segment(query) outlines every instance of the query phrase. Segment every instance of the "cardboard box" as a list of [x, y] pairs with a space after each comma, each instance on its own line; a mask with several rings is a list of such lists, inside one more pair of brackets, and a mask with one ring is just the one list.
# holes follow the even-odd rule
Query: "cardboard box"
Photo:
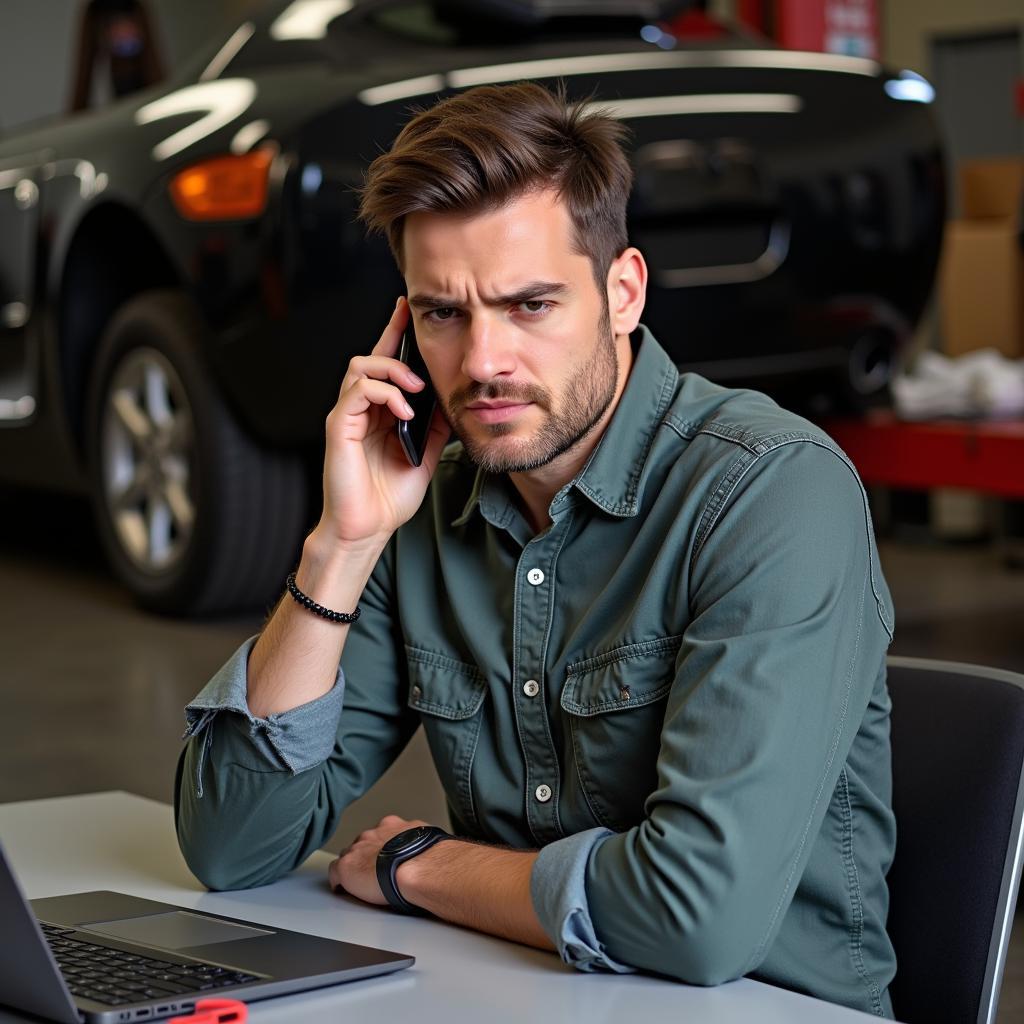
[[943, 351], [953, 357], [979, 348], [994, 347], [1009, 358], [1024, 358], [1024, 265], [1017, 231], [1005, 221], [994, 220], [957, 220], [947, 225], [940, 274], [940, 295], [942, 310]]
[[1009, 358], [1024, 358], [1024, 170], [1024, 159], [965, 160], [958, 171], [963, 218], [946, 224], [939, 281], [944, 353], [953, 357], [984, 347], [994, 347]]
[[961, 215], [965, 219], [988, 218], [1007, 218], [1018, 228], [1024, 227], [1024, 159], [1010, 158], [969, 160], [961, 162], [958, 181], [960, 193]]

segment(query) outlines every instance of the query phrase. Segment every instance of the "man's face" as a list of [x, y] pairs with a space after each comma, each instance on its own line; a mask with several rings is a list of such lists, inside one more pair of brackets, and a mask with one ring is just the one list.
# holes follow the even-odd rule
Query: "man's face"
[[548, 464], [589, 434], [616, 396], [620, 364], [609, 320], [607, 292], [596, 288], [590, 258], [573, 251], [571, 223], [567, 209], [550, 191], [525, 195], [496, 211], [473, 216], [421, 213], [408, 216], [403, 233], [405, 275], [418, 341], [445, 415], [473, 461], [492, 473], [524, 472]]

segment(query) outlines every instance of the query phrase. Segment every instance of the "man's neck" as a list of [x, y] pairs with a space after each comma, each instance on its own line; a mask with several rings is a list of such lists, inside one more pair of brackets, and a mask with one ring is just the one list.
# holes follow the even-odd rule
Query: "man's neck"
[[549, 510], [551, 502], [558, 491], [577, 476], [600, 441], [612, 418], [624, 391], [633, 363], [633, 352], [629, 335], [616, 337], [618, 364], [618, 378], [613, 399], [598, 422], [578, 443], [548, 464], [528, 472], [508, 474], [518, 496], [520, 508], [535, 536], [551, 524]]

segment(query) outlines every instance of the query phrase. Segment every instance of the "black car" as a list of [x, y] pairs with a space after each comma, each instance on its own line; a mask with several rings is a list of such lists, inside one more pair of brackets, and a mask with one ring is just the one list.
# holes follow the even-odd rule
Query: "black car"
[[349, 358], [374, 343], [403, 285], [383, 240], [367, 238], [356, 218], [356, 187], [369, 161], [389, 144], [412, 108], [478, 84], [533, 79], [567, 88], [628, 122], [636, 174], [629, 229], [652, 269], [645, 321], [680, 364], [724, 383], [760, 386], [790, 401], [850, 402], [882, 391], [932, 287], [944, 212], [943, 164], [926, 81], [858, 57], [779, 51], [733, 33], [700, 42], [677, 39], [665, 21], [684, 5], [641, 0], [474, 0], [291, 0], [244, 24], [168, 83], [108, 108], [0, 139], [0, 479], [91, 493], [101, 535], [115, 570], [142, 603], [157, 610], [193, 613], [251, 606], [277, 595], [317, 506], [324, 423]]

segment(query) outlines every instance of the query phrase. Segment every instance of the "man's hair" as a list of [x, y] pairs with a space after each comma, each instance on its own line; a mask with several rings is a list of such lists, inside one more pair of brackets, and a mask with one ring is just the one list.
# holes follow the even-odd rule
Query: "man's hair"
[[539, 85], [527, 82], [506, 86], [479, 86], [420, 111], [405, 125], [389, 151], [378, 156], [370, 166], [361, 193], [360, 216], [371, 230], [383, 232], [403, 273], [402, 238], [405, 216], [417, 212], [476, 214], [492, 211], [530, 192], [553, 189], [566, 204], [574, 230], [573, 249], [590, 258], [595, 279], [602, 293], [610, 263], [627, 247], [626, 206], [632, 182], [632, 169], [621, 144], [627, 129], [609, 116], [587, 111], [587, 102], [568, 103], [563, 85], [554, 93]]

